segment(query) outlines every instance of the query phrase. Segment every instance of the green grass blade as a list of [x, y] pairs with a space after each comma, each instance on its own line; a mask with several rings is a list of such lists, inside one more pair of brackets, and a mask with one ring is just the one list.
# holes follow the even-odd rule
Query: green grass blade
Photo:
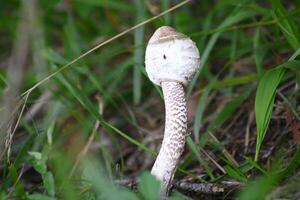
[[205, 110], [206, 102], [208, 96], [211, 90], [211, 87], [207, 87], [209, 88], [206, 88], [199, 99], [196, 109], [196, 112], [194, 122], [193, 131], [195, 139], [198, 144], [199, 141], [199, 132], [202, 125], [202, 120], [203, 114]]
[[125, 1], [116, 0], [110, 1], [112, 0], [75, 0], [77, 1], [94, 6], [98, 6], [103, 8], [112, 9], [120, 11], [133, 12], [132, 6], [131, 6], [127, 3], [123, 2]]
[[[218, 28], [218, 29], [222, 29], [232, 25], [248, 18], [250, 18], [256, 15], [257, 13], [252, 11], [246, 10], [240, 10], [230, 15], [222, 22]], [[218, 33], [214, 33], [209, 40], [204, 50], [201, 54], [200, 70], [205, 65], [208, 59], [210, 54], [216, 43], [222, 32], [216, 32]], [[196, 82], [200, 73], [201, 72], [198, 72], [193, 79], [190, 84], [188, 88], [188, 95], [190, 95], [192, 91], [196, 84]]]
[[279, 20], [278, 21], [278, 25], [289, 43], [294, 49], [296, 49], [300, 47], [300, 35], [299, 31], [298, 26], [293, 20], [289, 14], [289, 12], [285, 9], [280, 0], [271, 0], [272, 6], [274, 10], [274, 18], [277, 19], [281, 19]]
[[242, 182], [247, 182], [247, 177], [237, 168], [235, 168], [229, 165], [226, 165], [224, 168], [224, 169], [228, 175], [229, 176], [232, 178], [233, 178]]
[[[141, 68], [143, 68], [144, 64], [143, 65], [144, 59], [144, 48], [142, 48], [142, 47], [144, 40], [144, 27], [140, 27], [134, 31], [134, 43], [135, 47], [134, 52], [134, 63], [133, 84], [133, 96], [134, 102], [135, 104], [139, 104], [141, 100], [142, 80], [142, 72]], [[144, 1], [136, 0], [135, 0], [136, 10], [137, 13], [136, 18], [137, 23], [141, 22], [142, 21], [146, 18], [145, 15], [145, 5]]]
[[238, 199], [241, 200], [252, 200], [265, 199], [266, 195], [271, 191], [273, 187], [278, 181], [278, 176], [270, 174], [270, 175], [263, 177], [259, 178], [251, 183], [248, 187], [239, 194]]
[[[167, 10], [170, 6], [170, 2], [172, 1], [168, 0], [164, 0], [162, 1], [161, 2], [161, 6], [162, 10]], [[171, 21], [171, 16], [170, 14], [166, 14], [163, 19], [164, 19], [164, 25], [170, 25]]]
[[127, 140], [131, 143], [136, 145], [140, 148], [144, 150], [152, 155], [156, 155], [156, 153], [151, 149], [150, 149], [143, 144], [134, 139], [127, 134], [124, 133], [110, 124], [104, 121], [102, 115], [98, 112], [96, 107], [92, 104], [86, 95], [73, 84], [68, 80], [64, 77], [60, 75], [57, 76], [63, 84], [79, 102], [84, 108], [98, 120], [99, 120], [102, 125], [110, 130], [111, 130], [121, 136]]
[[253, 87], [248, 89], [243, 92], [238, 96], [228, 103], [226, 105], [209, 126], [208, 130], [212, 131], [213, 130], [220, 127], [231, 114], [247, 99], [253, 90]]
[[159, 199], [160, 187], [161, 184], [160, 183], [154, 176], [149, 173], [151, 172], [144, 172], [140, 177], [140, 182], [138, 186], [138, 189], [139, 191], [143, 196], [145, 200], [155, 200]]
[[[255, 114], [257, 129], [257, 137], [256, 146], [255, 161], [258, 161], [259, 157], [259, 152], [269, 124], [274, 103], [276, 91], [277, 88], [287, 69], [300, 71], [300, 61], [291, 60], [273, 69], [266, 72], [261, 79], [258, 86], [256, 94], [255, 103]], [[296, 57], [294, 53], [291, 58]], [[298, 51], [295, 52], [298, 53]]]
[[299, 144], [297, 150], [292, 159], [289, 163], [287, 167], [286, 166], [285, 170], [280, 173], [281, 178], [283, 178], [289, 175], [295, 171], [295, 170], [299, 168], [300, 164], [300, 147]]
[[196, 157], [196, 158], [201, 165], [201, 167], [202, 165], [209, 176], [212, 180], [216, 178], [215, 177], [212, 172], [212, 171], [206, 162], [202, 157], [201, 153], [199, 151], [197, 146], [194, 142], [189, 136], [187, 139], [187, 143], [189, 147]]
[[289, 61], [294, 60], [299, 56], [300, 52], [300, 46], [292, 55], [289, 59]]
[[205, 145], [207, 141], [209, 133], [210, 132], [212, 132], [221, 126], [233, 113], [233, 112], [237, 110], [241, 105], [249, 96], [253, 90], [253, 86], [249, 88], [244, 90], [244, 92], [234, 98], [233, 99], [233, 100], [226, 104], [222, 110], [218, 113], [217, 114], [215, 118], [212, 122], [208, 127], [206, 132], [203, 134], [202, 135], [200, 139], [200, 143], [201, 145]]
[[138, 200], [138, 198], [136, 194], [132, 192], [125, 188], [118, 187], [115, 185], [113, 183], [106, 175], [106, 173], [102, 166], [103, 165], [95, 160], [91, 159], [90, 160], [86, 159], [84, 163], [83, 170], [83, 178], [90, 183], [92, 188], [96, 193], [98, 198], [96, 199], [115, 200], [123, 199], [126, 200]]
[[261, 79], [258, 86], [256, 94], [255, 103], [255, 111], [257, 130], [257, 141], [256, 146], [255, 161], [259, 160], [258, 159], [260, 148], [265, 135], [267, 130], [268, 125], [270, 121], [271, 116], [271, 112], [273, 107], [275, 97], [276, 89], [282, 78], [286, 70], [283, 68], [275, 68], [275, 69], [267, 71]]
[[265, 70], [263, 68], [263, 59], [266, 53], [266, 49], [261, 44], [261, 36], [260, 29], [258, 28], [255, 33], [254, 40], [254, 53], [256, 66], [256, 70], [259, 76], [262, 76]]

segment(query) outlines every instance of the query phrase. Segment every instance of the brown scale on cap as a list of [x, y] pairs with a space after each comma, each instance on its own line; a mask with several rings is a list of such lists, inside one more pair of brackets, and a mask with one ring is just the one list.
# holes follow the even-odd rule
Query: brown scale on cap
[[187, 38], [187, 36], [181, 33], [176, 32], [172, 27], [167, 26], [163, 26], [158, 29], [151, 38], [149, 42], [150, 43], [154, 43], [167, 41], [171, 39]]

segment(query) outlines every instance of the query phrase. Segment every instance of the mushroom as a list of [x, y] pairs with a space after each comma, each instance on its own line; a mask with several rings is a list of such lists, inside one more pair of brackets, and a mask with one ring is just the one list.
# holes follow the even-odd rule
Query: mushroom
[[187, 108], [184, 88], [197, 72], [199, 69], [200, 59], [199, 52], [195, 44], [190, 38], [183, 34], [175, 31], [172, 27], [164, 26], [157, 29], [149, 41], [146, 49], [145, 60], [146, 71], [150, 79], [153, 83], [162, 87], [165, 104], [165, 125], [164, 136], [160, 150], [151, 172], [157, 179], [161, 181], [161, 199], [165, 199], [168, 195], [169, 190], [182, 153], [183, 153], [187, 134]]

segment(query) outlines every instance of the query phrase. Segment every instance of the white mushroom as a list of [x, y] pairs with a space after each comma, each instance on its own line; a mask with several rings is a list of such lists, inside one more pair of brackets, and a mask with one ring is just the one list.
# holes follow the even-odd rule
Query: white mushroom
[[151, 172], [155, 176], [162, 182], [161, 190], [161, 199], [166, 198], [179, 162], [180, 157], [184, 149], [187, 132], [187, 108], [184, 87], [199, 69], [200, 59], [198, 50], [194, 42], [184, 34], [176, 32], [173, 28], [165, 26], [158, 28], [149, 41], [147, 48], [146, 47], [145, 60], [146, 70], [150, 80], [154, 83], [162, 87], [165, 103], [165, 112], [166, 112], [164, 137], [162, 143], [161, 148]]

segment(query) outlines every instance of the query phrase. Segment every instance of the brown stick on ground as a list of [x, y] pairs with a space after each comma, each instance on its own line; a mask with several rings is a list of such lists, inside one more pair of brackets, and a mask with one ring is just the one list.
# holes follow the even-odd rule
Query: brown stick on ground
[[[238, 187], [242, 186], [240, 183], [236, 182], [222, 182], [221, 184], [203, 183], [194, 183], [181, 180], [179, 180], [174, 182], [173, 187], [170, 189], [180, 191], [184, 193], [188, 193], [193, 195], [208, 194], [215, 195], [224, 194], [229, 191], [236, 189]], [[117, 183], [132, 190], [136, 189], [138, 183], [138, 179], [129, 177], [130, 178], [126, 178], [119, 180], [114, 181]]]

